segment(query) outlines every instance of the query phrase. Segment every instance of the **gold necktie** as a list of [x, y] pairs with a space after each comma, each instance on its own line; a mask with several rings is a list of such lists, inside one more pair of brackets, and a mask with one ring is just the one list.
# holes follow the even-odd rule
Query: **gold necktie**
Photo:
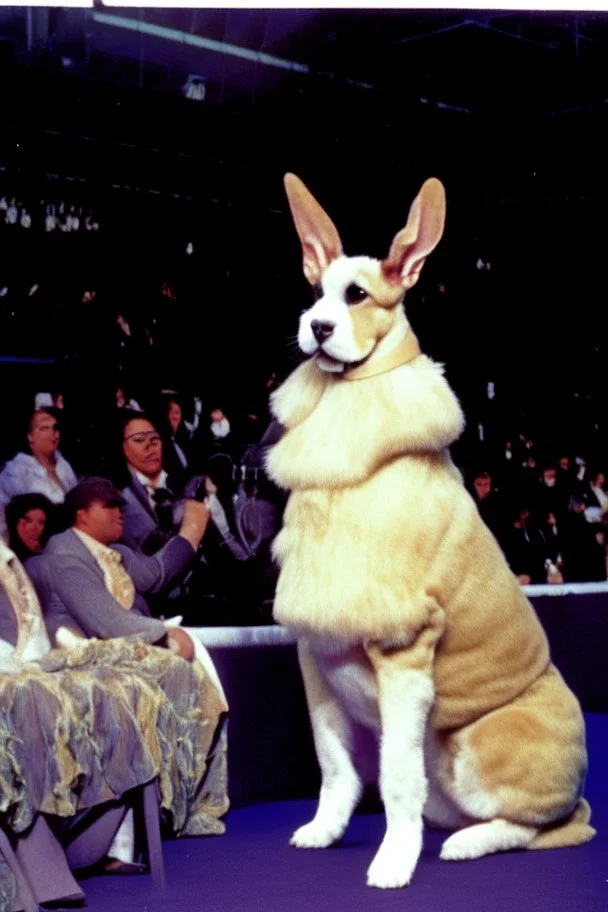
[[135, 597], [135, 587], [130, 577], [122, 565], [122, 556], [116, 551], [110, 549], [103, 554], [103, 565], [110, 582], [110, 592], [119, 604], [126, 610], [131, 610]]

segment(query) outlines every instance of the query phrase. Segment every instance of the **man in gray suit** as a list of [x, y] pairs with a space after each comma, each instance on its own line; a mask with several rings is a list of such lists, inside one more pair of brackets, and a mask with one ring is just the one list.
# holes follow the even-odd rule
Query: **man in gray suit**
[[137, 634], [150, 643], [164, 644], [186, 659], [193, 658], [193, 645], [187, 634], [179, 628], [167, 629], [162, 621], [151, 617], [144, 595], [158, 592], [172, 583], [194, 558], [209, 519], [205, 504], [192, 500], [186, 501], [180, 530], [152, 557], [137, 554], [127, 547], [115, 544], [121, 538], [123, 497], [109, 481], [101, 478], [89, 478], [82, 481], [66, 495], [65, 508], [72, 528], [51, 538], [42, 555], [31, 558], [26, 565], [39, 597], [50, 638], [54, 640], [58, 628], [64, 626], [82, 636], [106, 639]]

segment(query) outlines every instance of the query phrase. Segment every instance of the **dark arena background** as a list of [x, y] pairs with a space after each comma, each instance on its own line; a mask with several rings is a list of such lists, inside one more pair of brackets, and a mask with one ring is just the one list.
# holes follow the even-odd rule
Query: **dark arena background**
[[[383, 817], [371, 795], [338, 848], [325, 852], [297, 852], [287, 844], [293, 830], [312, 816], [318, 777], [293, 636], [272, 624], [271, 611], [243, 623], [191, 624], [213, 657], [230, 702], [229, 772], [232, 806], [222, 838], [164, 842], [165, 890], [149, 877], [92, 876], [82, 882], [90, 912], [123, 909], [153, 912], [276, 912], [407, 909], [411, 912], [603, 912], [608, 906], [608, 589], [606, 556], [608, 500], [608, 302], [608, 13], [346, 9], [125, 9], [96, 2], [88, 9], [0, 7], [0, 382], [4, 390], [0, 464], [15, 456], [38, 391], [62, 392], [65, 400], [62, 447], [79, 475], [103, 472], [112, 460], [117, 385], [152, 412], [160, 391], [177, 391], [189, 405], [199, 396], [205, 414], [218, 405], [247, 433], [242, 446], [259, 442], [271, 375], [280, 382], [300, 360], [295, 341], [299, 315], [313, 300], [301, 270], [301, 250], [282, 186], [285, 171], [301, 177], [338, 226], [347, 253], [384, 257], [424, 179], [438, 176], [448, 192], [446, 233], [406, 300], [407, 313], [424, 351], [440, 362], [463, 405], [468, 428], [452, 453], [470, 487], [477, 471], [489, 471], [515, 561], [514, 525], [520, 532], [545, 470], [564, 457], [585, 487], [601, 472], [601, 515], [588, 542], [595, 556], [554, 587], [516, 565], [549, 638], [554, 659], [587, 713], [591, 764], [587, 791], [599, 834], [589, 845], [567, 850], [511, 853], [459, 864], [439, 862], [440, 836], [429, 832], [414, 883], [406, 892], [365, 889], [365, 871], [382, 836]], [[519, 461], [517, 497], [511, 496], [505, 459]], [[117, 325], [120, 315], [131, 329], [127, 339]]]
[[[347, 252], [383, 256], [423, 179], [436, 174], [445, 184], [449, 200], [446, 235], [407, 303], [425, 349], [445, 363], [474, 427], [490, 380], [496, 384], [495, 408], [511, 411], [523, 405], [545, 424], [563, 423], [574, 394], [591, 397], [603, 427], [606, 414], [604, 368], [608, 315], [601, 303], [605, 269], [605, 55], [608, 23], [604, 14], [290, 10], [113, 10], [100, 6], [92, 10], [6, 8], [0, 14], [1, 108], [0, 191], [22, 203], [32, 215], [31, 229], [2, 230], [1, 286], [1, 354], [53, 359], [89, 405], [100, 391], [80, 382], [82, 334], [93, 348], [103, 343], [102, 325], [122, 309], [145, 326], [156, 316], [172, 325], [164, 346], [161, 383], [198, 385], [209, 376], [241, 393], [247, 373], [291, 367], [289, 341], [310, 295], [300, 272], [300, 253], [282, 189], [283, 172], [293, 170], [305, 180], [340, 227]], [[63, 202], [94, 214], [99, 232], [44, 232], [45, 204]], [[204, 101], [186, 98], [188, 78], [203, 79]], [[162, 308], [161, 283], [170, 282], [178, 301]], [[98, 292], [94, 307], [80, 307], [81, 293], [90, 285]]]

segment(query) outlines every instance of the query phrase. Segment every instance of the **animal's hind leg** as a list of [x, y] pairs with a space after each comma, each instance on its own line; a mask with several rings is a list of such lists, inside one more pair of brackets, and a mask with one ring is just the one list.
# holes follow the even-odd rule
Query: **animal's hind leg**
[[464, 728], [452, 733], [447, 739], [442, 774], [444, 788], [464, 814], [477, 823], [451, 836], [444, 845], [441, 855], [444, 859], [474, 858], [493, 852], [545, 846], [577, 845], [593, 837], [593, 829], [588, 826], [589, 816], [584, 807], [577, 812], [587, 763], [582, 712], [574, 696], [566, 689], [558, 672], [551, 666], [532, 686], [508, 705], [495, 710]]
[[531, 843], [538, 832], [538, 828], [515, 824], [503, 819], [495, 819], [490, 821], [473, 825], [459, 831], [450, 836], [443, 844], [440, 855], [442, 860], [461, 860], [477, 858], [487, 854], [504, 851], [527, 848]]
[[322, 783], [317, 811], [312, 821], [296, 830], [289, 843], [299, 848], [322, 848], [330, 845], [342, 836], [363, 791], [362, 777], [356, 768], [353, 758], [355, 751], [355, 727], [326, 685], [316, 666], [311, 652], [306, 643], [299, 642], [299, 655], [311, 720], [317, 757], [321, 769]]

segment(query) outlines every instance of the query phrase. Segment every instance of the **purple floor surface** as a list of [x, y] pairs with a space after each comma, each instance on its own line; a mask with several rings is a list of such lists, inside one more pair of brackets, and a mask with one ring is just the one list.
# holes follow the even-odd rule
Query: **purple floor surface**
[[445, 834], [426, 831], [423, 853], [411, 887], [403, 890], [380, 891], [365, 887], [365, 872], [383, 835], [384, 820], [380, 814], [355, 815], [341, 844], [328, 850], [296, 850], [287, 844], [293, 829], [308, 820], [314, 812], [315, 801], [286, 801], [239, 809], [229, 814], [227, 833], [221, 837], [173, 841], [165, 844], [167, 887], [162, 893], [153, 890], [149, 877], [98, 877], [83, 882], [90, 912], [107, 912], [120, 909], [132, 912], [206, 912], [340, 912], [344, 910], [427, 912], [608, 912], [608, 716], [587, 716], [590, 769], [586, 793], [592, 805], [597, 837], [587, 846], [558, 850], [508, 853], [466, 862], [448, 863], [440, 861], [437, 854]]

